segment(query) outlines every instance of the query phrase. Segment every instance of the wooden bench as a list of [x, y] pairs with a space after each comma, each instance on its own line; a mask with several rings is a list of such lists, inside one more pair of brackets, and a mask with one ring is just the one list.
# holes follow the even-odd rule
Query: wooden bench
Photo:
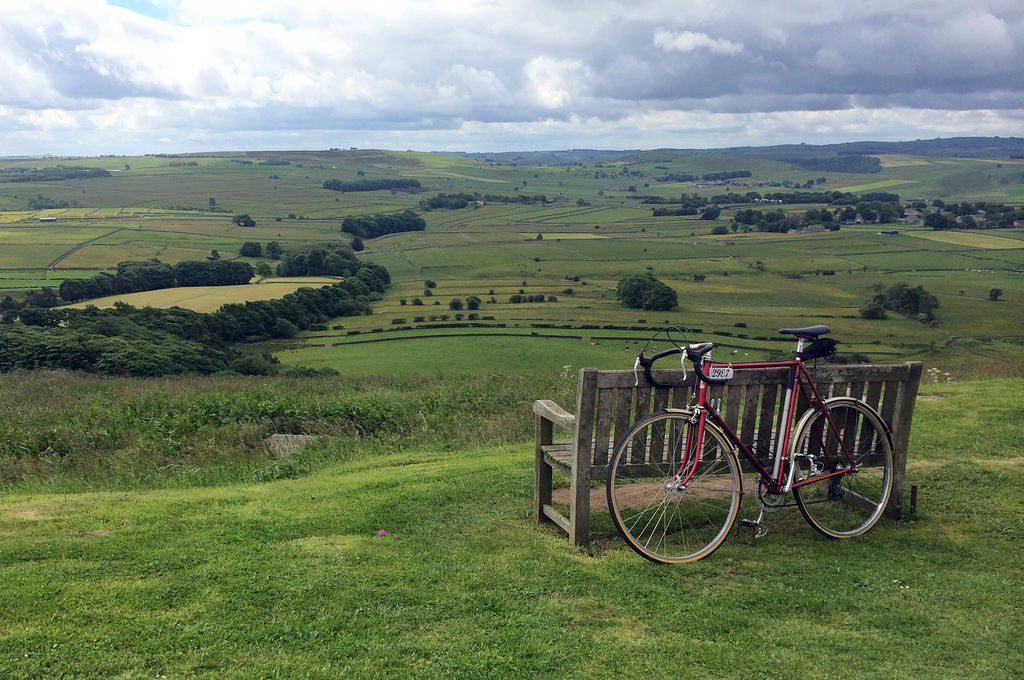
[[[673, 385], [669, 388], [652, 388], [640, 373], [640, 385], [636, 387], [636, 374], [630, 370], [604, 371], [584, 368], [579, 371], [575, 413], [569, 413], [550, 400], [536, 400], [533, 409], [536, 416], [535, 451], [535, 496], [534, 519], [539, 523], [551, 521], [562, 527], [573, 545], [589, 544], [591, 480], [605, 480], [608, 461], [616, 442], [637, 419], [664, 408], [684, 408], [690, 403], [695, 381], [693, 371], [669, 370], [654, 370], [656, 380]], [[893, 429], [893, 490], [887, 514], [898, 517], [902, 503], [907, 449], [914, 407], [922, 373], [920, 361], [888, 365], [831, 365], [809, 369], [823, 397], [846, 395], [862, 399], [876, 408]], [[712, 388], [711, 398], [722, 399], [721, 413], [746, 444], [754, 440], [758, 447], [773, 448], [773, 439], [779, 427], [787, 368], [736, 369], [734, 379], [726, 386]], [[555, 469], [569, 477], [568, 514], [561, 513], [552, 504], [552, 473]], [[572, 432], [572, 439], [554, 439], [555, 427]], [[755, 430], [757, 422], [775, 422], [775, 429]]]

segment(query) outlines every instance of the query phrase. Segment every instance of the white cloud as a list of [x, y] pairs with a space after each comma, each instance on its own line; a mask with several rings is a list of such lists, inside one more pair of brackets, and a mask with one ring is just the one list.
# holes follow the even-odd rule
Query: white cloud
[[379, 0], [370, 4], [319, 0], [123, 0], [149, 16], [110, 5], [106, 0], [22, 0], [0, 13], [0, 153], [124, 153], [185, 144], [182, 149], [339, 145], [444, 148], [520, 148], [519, 141], [554, 146], [671, 146], [701, 129], [705, 145], [734, 138], [748, 144], [803, 140], [802, 135], [861, 133], [876, 140], [960, 133], [1024, 136], [1024, 45], [1012, 37], [1024, 33], [1024, 6], [1017, 0], [867, 0], [839, 5], [808, 0], [723, 0], [712, 7], [696, 0], [596, 0], [552, 3], [544, 0]]
[[667, 51], [691, 52], [704, 49], [717, 54], [730, 55], [738, 54], [743, 51], [743, 43], [735, 43], [728, 40], [712, 38], [704, 33], [689, 31], [684, 31], [676, 33], [663, 29], [658, 29], [655, 33], [653, 42], [657, 46]]
[[586, 90], [591, 76], [590, 69], [579, 60], [561, 60], [546, 56], [538, 56], [527, 63], [524, 69], [528, 82], [528, 90], [533, 100], [544, 109], [558, 109], [567, 106], [577, 95]]

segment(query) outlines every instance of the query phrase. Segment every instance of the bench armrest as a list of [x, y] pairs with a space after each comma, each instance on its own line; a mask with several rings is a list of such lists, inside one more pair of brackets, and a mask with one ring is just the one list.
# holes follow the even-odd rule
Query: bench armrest
[[535, 414], [552, 422], [564, 428], [572, 430], [575, 426], [575, 416], [567, 412], [554, 402], [550, 400], [536, 400], [533, 406], [533, 410]]

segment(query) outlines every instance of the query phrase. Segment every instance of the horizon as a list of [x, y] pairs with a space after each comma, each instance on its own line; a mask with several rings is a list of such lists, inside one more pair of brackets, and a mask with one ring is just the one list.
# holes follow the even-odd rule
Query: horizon
[[[927, 139], [882, 140], [860, 139], [843, 142], [825, 142], [814, 144], [799, 142], [784, 144], [754, 145], [723, 147], [690, 147], [627, 148], [571, 147], [535, 149], [525, 149], [519, 148], [459, 151], [402, 149], [385, 147], [313, 148], [261, 149], [210, 149], [175, 152], [162, 151], [125, 154], [56, 154], [52, 153], [9, 155], [0, 155], [0, 160], [35, 160], [81, 158], [117, 158], [159, 156], [182, 156], [208, 154], [303, 153], [322, 153], [326, 151], [383, 151], [393, 153], [431, 153], [459, 155], [510, 154], [514, 153], [535, 154], [581, 152], [635, 154], [661, 151], [668, 152], [722, 152], [739, 149], [754, 150], [762, 149], [766, 150], [791, 146], [805, 147], [811, 149], [822, 147], [873, 144], [926, 144], [932, 142], [946, 142], [963, 139], [1019, 141], [1024, 148], [1024, 137], [952, 135], [948, 137], [938, 137]], [[885, 152], [875, 152], [865, 151], [866, 155], [878, 155]]]

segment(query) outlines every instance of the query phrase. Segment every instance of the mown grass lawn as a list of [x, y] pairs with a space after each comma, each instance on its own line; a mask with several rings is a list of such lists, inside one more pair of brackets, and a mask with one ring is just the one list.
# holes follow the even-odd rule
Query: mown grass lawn
[[[1018, 678], [1024, 655], [1020, 646], [1024, 523], [1024, 469], [1020, 457], [1021, 381], [993, 380], [927, 386], [915, 418], [908, 482], [920, 485], [918, 514], [902, 522], [884, 521], [862, 539], [829, 543], [791, 518], [773, 516], [768, 536], [753, 546], [735, 538], [705, 561], [677, 569], [649, 564], [606, 535], [589, 552], [572, 548], [550, 527], [531, 522], [532, 448], [528, 443], [450, 452], [422, 450], [381, 455], [355, 454], [301, 479], [210, 488], [39, 495], [13, 492], [0, 499], [0, 678], [217, 678], [550, 677], [841, 678]], [[344, 439], [319, 444], [343, 459]]]

